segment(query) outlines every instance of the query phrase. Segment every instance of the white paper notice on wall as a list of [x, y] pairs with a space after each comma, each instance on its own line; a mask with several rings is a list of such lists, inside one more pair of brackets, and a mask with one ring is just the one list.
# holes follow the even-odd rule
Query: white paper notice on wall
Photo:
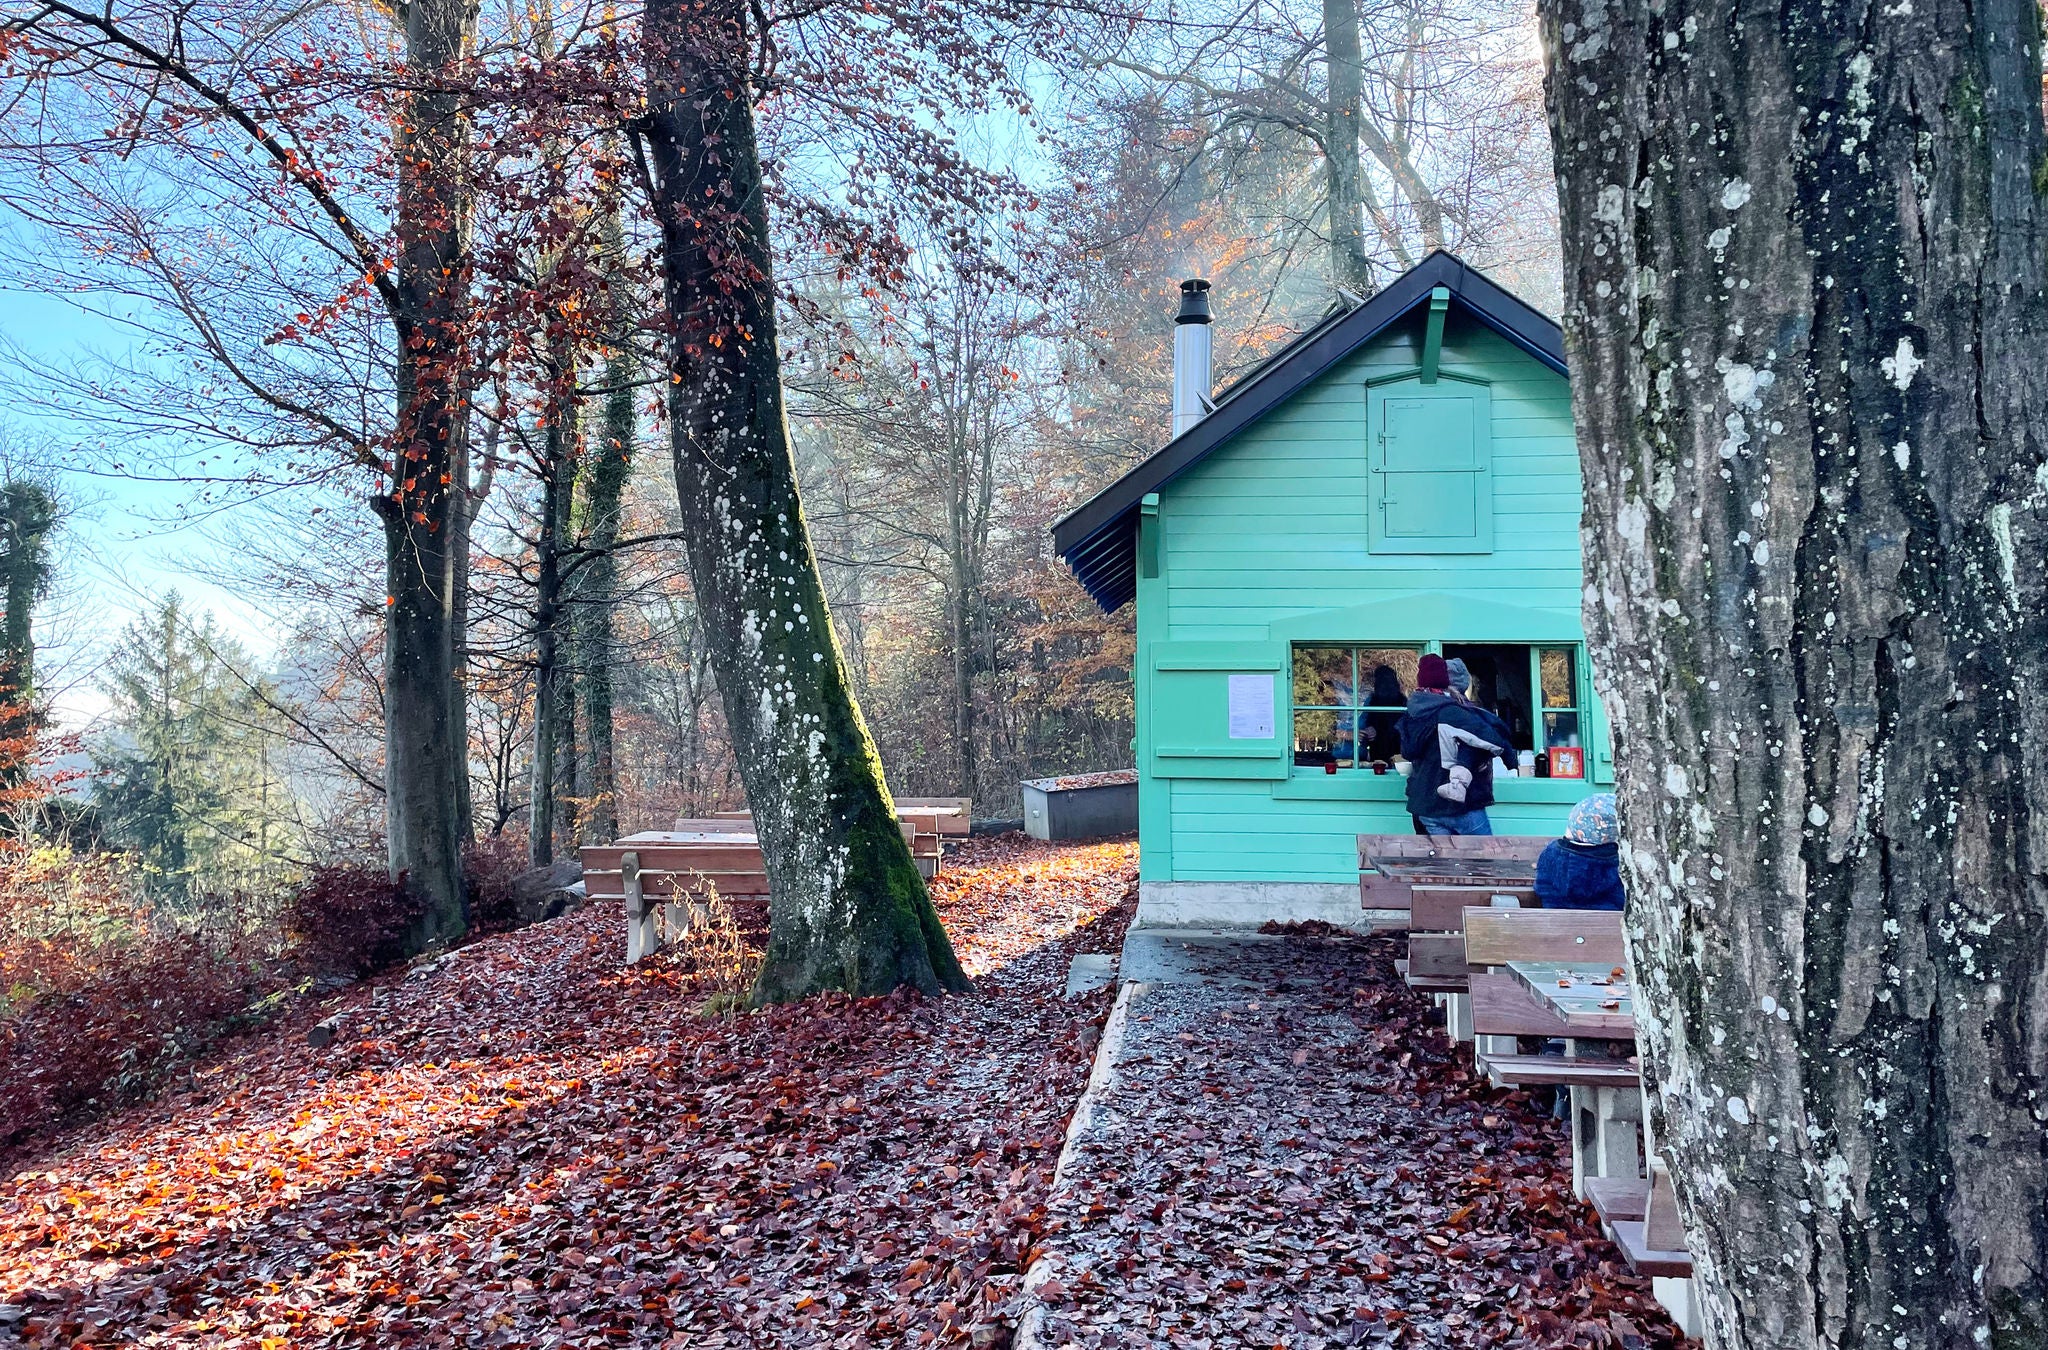
[[1275, 734], [1275, 676], [1269, 673], [1259, 674], [1232, 674], [1228, 676], [1228, 735], [1230, 739], [1271, 739]]

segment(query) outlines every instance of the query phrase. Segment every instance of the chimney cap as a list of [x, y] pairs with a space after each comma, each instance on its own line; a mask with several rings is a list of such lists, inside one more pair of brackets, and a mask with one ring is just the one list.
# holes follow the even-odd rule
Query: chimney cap
[[1181, 304], [1175, 319], [1176, 324], [1210, 324], [1212, 320], [1208, 293], [1212, 284], [1206, 279], [1192, 278], [1180, 282]]

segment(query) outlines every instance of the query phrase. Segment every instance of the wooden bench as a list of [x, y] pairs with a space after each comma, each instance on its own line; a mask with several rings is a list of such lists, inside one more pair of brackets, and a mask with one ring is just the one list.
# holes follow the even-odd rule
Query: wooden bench
[[[1551, 840], [1540, 836], [1467, 836], [1437, 837], [1409, 834], [1405, 835], [1358, 835], [1361, 904], [1364, 909], [1404, 913], [1412, 909], [1412, 892], [1419, 887], [1530, 889], [1534, 862]], [[1486, 875], [1489, 863], [1508, 864], [1503, 875]], [[1398, 872], [1382, 871], [1375, 859], [1399, 863]], [[1385, 927], [1410, 926], [1404, 922], [1386, 921]]]
[[[1502, 1085], [1520, 1087], [1558, 1086], [1570, 1092], [1575, 1190], [1594, 1177], [1638, 1176], [1643, 1114], [1639, 1073], [1627, 1061], [1579, 1053], [1578, 1041], [1633, 1040], [1634, 1019], [1624, 1010], [1571, 1024], [1516, 976], [1500, 969], [1512, 962], [1622, 965], [1626, 956], [1620, 913], [1612, 911], [1470, 907], [1465, 912], [1464, 936], [1466, 961], [1482, 972], [1468, 976], [1469, 1020], [1477, 1068]], [[1515, 1043], [1523, 1037], [1564, 1040], [1566, 1052], [1563, 1056], [1523, 1055]]]
[[[943, 837], [949, 833], [966, 834], [970, 825], [968, 798], [955, 799], [931, 799], [932, 805], [898, 802], [897, 817], [921, 875], [929, 881], [939, 873], [943, 855]], [[716, 812], [712, 817], [677, 821], [677, 829], [737, 829], [752, 832], [752, 818], [749, 810]]]
[[937, 832], [945, 837], [967, 837], [972, 830], [971, 797], [921, 798], [899, 797], [894, 800], [899, 812], [930, 812], [935, 813]]
[[1685, 1334], [1697, 1337], [1700, 1330], [1692, 1260], [1686, 1245], [1670, 1182], [1661, 1160], [1652, 1160], [1649, 1178], [1593, 1178], [1586, 1181], [1585, 1196], [1595, 1211], [1604, 1233], [1615, 1243], [1626, 1263], [1637, 1273], [1651, 1278], [1653, 1294]]
[[1668, 1172], [1661, 1161], [1655, 1161], [1649, 1178], [1593, 1178], [1586, 1183], [1586, 1194], [1610, 1239], [1621, 1249], [1625, 1261], [1641, 1275], [1689, 1280], [1693, 1269]]
[[703, 918], [703, 907], [715, 898], [768, 895], [769, 887], [758, 841], [750, 831], [727, 818], [722, 828], [638, 833], [606, 845], [587, 845], [580, 850], [586, 895], [592, 899], [620, 899], [628, 917], [627, 963], [634, 963], [661, 949], [668, 933], [690, 930]]

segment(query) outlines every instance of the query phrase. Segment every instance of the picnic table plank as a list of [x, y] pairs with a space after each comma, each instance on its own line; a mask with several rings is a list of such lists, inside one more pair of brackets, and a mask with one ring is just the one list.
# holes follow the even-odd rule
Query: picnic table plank
[[1356, 837], [1361, 867], [1368, 865], [1368, 859], [1376, 855], [1392, 859], [1405, 858], [1521, 861], [1533, 864], [1552, 837], [1511, 835], [1479, 836], [1377, 835], [1363, 834]]
[[1467, 885], [1500, 882], [1534, 885], [1535, 862], [1509, 858], [1423, 858], [1374, 854], [1366, 860], [1369, 867], [1384, 876], [1413, 885]]
[[[1574, 1034], [1632, 1040], [1635, 1032], [1630, 988], [1624, 979], [1617, 983], [1611, 974], [1613, 964], [1564, 963], [1547, 961], [1517, 961], [1506, 964], [1508, 974], [1554, 1011]], [[1616, 1002], [1615, 1009], [1601, 1006], [1607, 1002]]]
[[[1532, 907], [1536, 904], [1533, 890], [1514, 886], [1415, 886], [1412, 891], [1409, 926], [1412, 931], [1460, 932], [1464, 924], [1464, 910], [1468, 907]], [[1515, 902], [1513, 906], [1495, 906], [1494, 898], [1505, 895]]]
[[[702, 871], [674, 872], [657, 870], [640, 872], [643, 894], [656, 897], [699, 896], [714, 890], [722, 897], [767, 896], [770, 888], [765, 874], [757, 871], [706, 872]], [[586, 895], [591, 899], [616, 899], [625, 896], [623, 873], [617, 870], [589, 870], [584, 873]]]
[[1651, 1248], [1646, 1237], [1646, 1221], [1614, 1220], [1607, 1225], [1613, 1240], [1631, 1269], [1642, 1275], [1684, 1279], [1693, 1274], [1693, 1262], [1688, 1251]]
[[1619, 912], [1564, 909], [1496, 909], [1489, 907], [1467, 907], [1462, 927], [1466, 937], [1468, 959], [1475, 965], [1504, 966], [1514, 961], [1557, 961], [1619, 965], [1624, 961], [1625, 947]]
[[1501, 1035], [1561, 1038], [1576, 1034], [1555, 1011], [1510, 975], [1486, 973], [1468, 976], [1472, 1033], [1476, 1035]]
[[1640, 1076], [1635, 1066], [1624, 1060], [1602, 1060], [1550, 1055], [1501, 1055], [1481, 1053], [1476, 1058], [1476, 1064], [1496, 1086], [1516, 1088], [1539, 1085], [1622, 1088], [1640, 1086]]
[[1463, 979], [1478, 970], [1466, 962], [1461, 934], [1452, 933], [1422, 933], [1411, 935], [1408, 948], [1409, 973], [1411, 981], [1426, 978], [1434, 982], [1455, 978], [1458, 982], [1454, 987], [1463, 988]]

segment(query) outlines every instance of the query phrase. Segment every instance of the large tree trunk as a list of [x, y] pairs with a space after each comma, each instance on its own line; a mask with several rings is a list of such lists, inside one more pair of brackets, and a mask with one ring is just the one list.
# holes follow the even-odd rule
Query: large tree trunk
[[1543, 20], [1566, 253], [1567, 338], [1587, 495], [1587, 624], [1615, 734], [1631, 901], [1628, 920], [1659, 1147], [1669, 1159], [1706, 1299], [1709, 1346], [2034, 1348], [2048, 1343], [2048, 724], [2048, 411], [2039, 22], [2034, 0], [1923, 0], [1885, 6], [1794, 0], [1778, 8], [1649, 0], [1546, 0]]
[[1359, 117], [1363, 88], [1362, 40], [1357, 0], [1322, 0], [1329, 72], [1324, 127], [1331, 284], [1368, 296], [1375, 290], [1372, 267], [1364, 244], [1365, 188], [1360, 151]]
[[563, 359], [561, 344], [555, 344], [544, 444], [539, 516], [535, 536], [536, 587], [533, 620], [535, 675], [535, 731], [530, 772], [529, 861], [537, 867], [552, 862], [561, 822], [558, 818], [565, 760], [573, 764], [573, 683], [561, 660], [567, 626], [563, 569], [576, 474], [574, 435], [574, 364]]
[[602, 377], [605, 391], [599, 433], [585, 472], [584, 518], [579, 533], [582, 547], [591, 550], [576, 581], [573, 624], [585, 753], [583, 788], [588, 806], [579, 816], [583, 840], [606, 843], [618, 836], [617, 786], [614, 750], [614, 683], [610, 666], [615, 657], [619, 573], [613, 549], [621, 534], [624, 494], [630, 478], [637, 435], [636, 385], [640, 369], [634, 350], [633, 290], [613, 261], [624, 249], [616, 210], [609, 211], [602, 232], [613, 310], [609, 349]]
[[779, 376], [767, 215], [745, 63], [749, 45], [743, 0], [720, 0], [701, 6], [658, 0], [647, 11], [649, 110], [644, 125], [664, 246], [667, 309], [673, 326], [671, 404], [675, 468], [692, 583], [770, 881], [770, 939], [755, 999], [784, 1000], [831, 988], [878, 994], [906, 984], [931, 992], [965, 987], [962, 974], [900, 832], [874, 747], [849, 688], [799, 501]]
[[[471, 193], [467, 170], [468, 128], [457, 93], [427, 80], [408, 95], [397, 147], [398, 336], [396, 469], [391, 494], [379, 499], [387, 543], [386, 699], [387, 823], [389, 866], [426, 905], [411, 939], [417, 948], [441, 945], [462, 936], [468, 918], [460, 864], [462, 833], [460, 777], [466, 772], [466, 739], [456, 689], [456, 518], [455, 459], [466, 411], [462, 390], [469, 284], [468, 233]], [[475, 12], [464, 0], [416, 0], [405, 10], [408, 64], [436, 77], [466, 55]]]

